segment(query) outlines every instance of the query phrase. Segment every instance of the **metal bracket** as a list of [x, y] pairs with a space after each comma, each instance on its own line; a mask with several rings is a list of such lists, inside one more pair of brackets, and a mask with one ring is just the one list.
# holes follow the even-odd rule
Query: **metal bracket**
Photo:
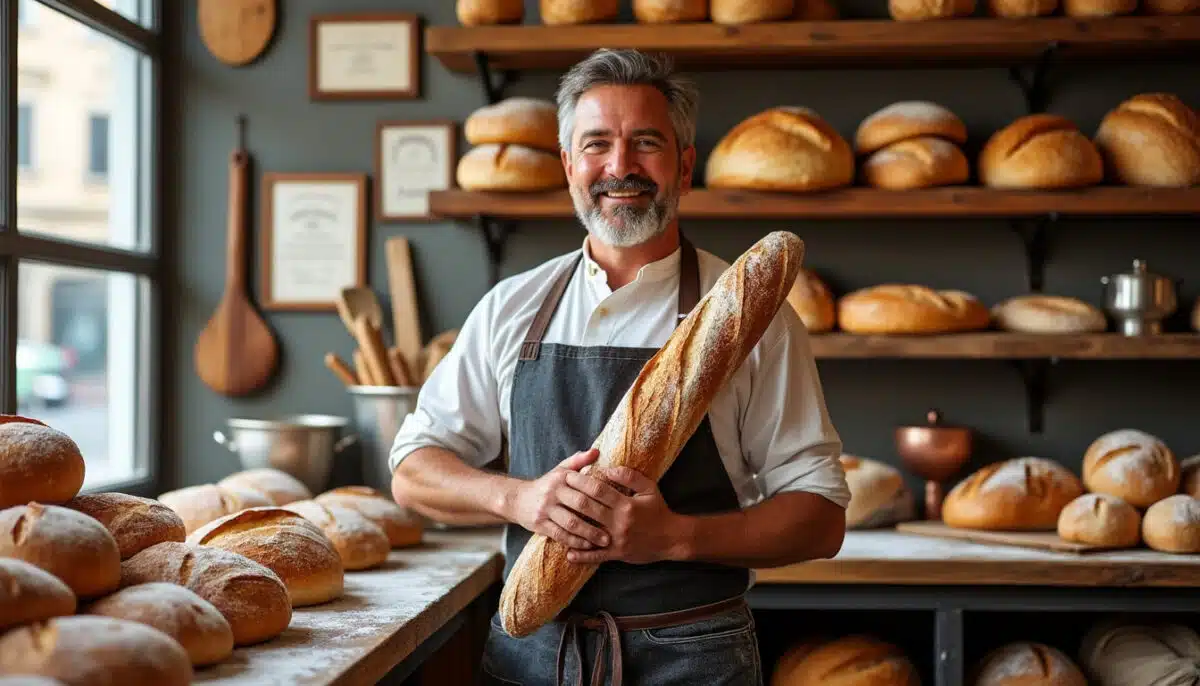
[[1012, 362], [1021, 375], [1025, 387], [1028, 430], [1032, 433], [1038, 434], [1042, 433], [1044, 425], [1044, 410], [1047, 396], [1046, 383], [1049, 367], [1058, 361], [1054, 358], [1030, 359], [1013, 360]]
[[494, 286], [499, 280], [499, 270], [504, 254], [504, 250], [508, 237], [516, 229], [516, 223], [484, 215], [476, 215], [474, 219], [475, 224], [483, 234], [488, 254], [490, 284]]
[[1027, 78], [1021, 66], [1013, 66], [1009, 68], [1009, 76], [1021, 89], [1025, 97], [1028, 114], [1044, 113], [1049, 99], [1046, 78], [1047, 72], [1054, 58], [1062, 47], [1058, 41], [1051, 41], [1043, 49], [1033, 67], [1033, 74]]
[[480, 81], [484, 90], [484, 94], [488, 104], [495, 104], [503, 98], [505, 89], [518, 79], [517, 72], [507, 70], [498, 72], [493, 71], [486, 53], [476, 50], [473, 55]]
[[1027, 284], [1030, 292], [1040, 292], [1044, 284], [1045, 263], [1047, 258], [1048, 250], [1047, 230], [1049, 225], [1057, 221], [1058, 215], [1055, 211], [1044, 217], [1039, 217], [1032, 220], [1011, 220], [1010, 227], [1022, 238], [1027, 264]]

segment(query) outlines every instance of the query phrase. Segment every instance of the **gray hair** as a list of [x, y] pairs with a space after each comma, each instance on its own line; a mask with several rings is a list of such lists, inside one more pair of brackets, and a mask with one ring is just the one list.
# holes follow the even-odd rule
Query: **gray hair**
[[666, 97], [669, 107], [669, 114], [680, 151], [695, 144], [697, 114], [699, 95], [693, 83], [674, 75], [672, 61], [664, 56], [652, 56], [633, 49], [600, 49], [572, 67], [562, 78], [557, 94], [559, 142], [562, 149], [570, 151], [574, 128], [575, 108], [581, 96], [592, 88], [608, 85], [647, 85], [655, 87]]

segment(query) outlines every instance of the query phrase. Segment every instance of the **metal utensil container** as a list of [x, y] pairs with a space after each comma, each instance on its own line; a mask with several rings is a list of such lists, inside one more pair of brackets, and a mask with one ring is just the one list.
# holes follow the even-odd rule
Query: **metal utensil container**
[[1173, 314], [1178, 306], [1176, 288], [1177, 280], [1149, 272], [1144, 260], [1134, 259], [1132, 272], [1120, 273], [1101, 277], [1101, 282], [1104, 287], [1104, 301], [1106, 309], [1116, 321], [1120, 332], [1127, 336], [1152, 335], [1162, 333], [1162, 320]]
[[334, 457], [358, 439], [355, 435], [341, 435], [350, 422], [346, 417], [316, 414], [298, 414], [275, 420], [236, 418], [227, 419], [229, 436], [218, 430], [213, 433], [214, 440], [238, 456], [244, 469], [269, 467], [281, 470], [297, 478], [316, 494], [327, 488]]
[[415, 409], [419, 392], [418, 387], [372, 386], [352, 386], [348, 388], [354, 404], [354, 426], [359, 438], [362, 455], [362, 473], [365, 484], [386, 493], [391, 493], [391, 472], [388, 466], [389, 455], [397, 433], [404, 420]]

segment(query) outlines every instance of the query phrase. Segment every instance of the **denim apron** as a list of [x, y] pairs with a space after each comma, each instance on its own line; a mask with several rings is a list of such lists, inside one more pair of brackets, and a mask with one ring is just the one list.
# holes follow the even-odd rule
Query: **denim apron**
[[[561, 616], [527, 637], [516, 639], [504, 633], [494, 615], [481, 664], [483, 683], [537, 686], [584, 683], [583, 675], [590, 672], [593, 686], [700, 684], [759, 685], [763, 681], [753, 619], [743, 597], [751, 579], [747, 569], [710, 563], [665, 561], [640, 565], [617, 562], [603, 562]], [[508, 472], [517, 478], [534, 479], [550, 471], [565, 458], [590, 446], [632, 383], [658, 349], [548, 344], [541, 342], [565, 289], [580, 263], [582, 255], [560, 273], [529, 328], [513, 377]], [[658, 484], [670, 509], [685, 515], [739, 510], [740, 503], [719, 454], [707, 415]], [[696, 250], [686, 239], [682, 239], [677, 323], [693, 310], [701, 295]], [[518, 525], [506, 526], [504, 579], [532, 534]]]

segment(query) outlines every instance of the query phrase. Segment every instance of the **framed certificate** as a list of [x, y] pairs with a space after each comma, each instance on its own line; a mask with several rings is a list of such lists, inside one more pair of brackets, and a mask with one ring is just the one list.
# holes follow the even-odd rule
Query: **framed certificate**
[[399, 12], [327, 14], [314, 15], [310, 20], [310, 47], [309, 82], [310, 98], [314, 100], [390, 99], [413, 99], [420, 96], [419, 45], [419, 17], [415, 14]]
[[260, 305], [266, 310], [335, 311], [341, 289], [348, 286], [365, 286], [367, 266], [366, 243], [366, 175], [354, 173], [290, 173], [268, 172], [263, 175], [261, 200], [262, 206], [261, 249], [262, 261]]
[[375, 200], [376, 218], [381, 221], [408, 221], [433, 219], [430, 213], [429, 191], [452, 189], [454, 185], [457, 142], [456, 125], [450, 121], [408, 122], [383, 121], [377, 125], [375, 148], [376, 185]]

